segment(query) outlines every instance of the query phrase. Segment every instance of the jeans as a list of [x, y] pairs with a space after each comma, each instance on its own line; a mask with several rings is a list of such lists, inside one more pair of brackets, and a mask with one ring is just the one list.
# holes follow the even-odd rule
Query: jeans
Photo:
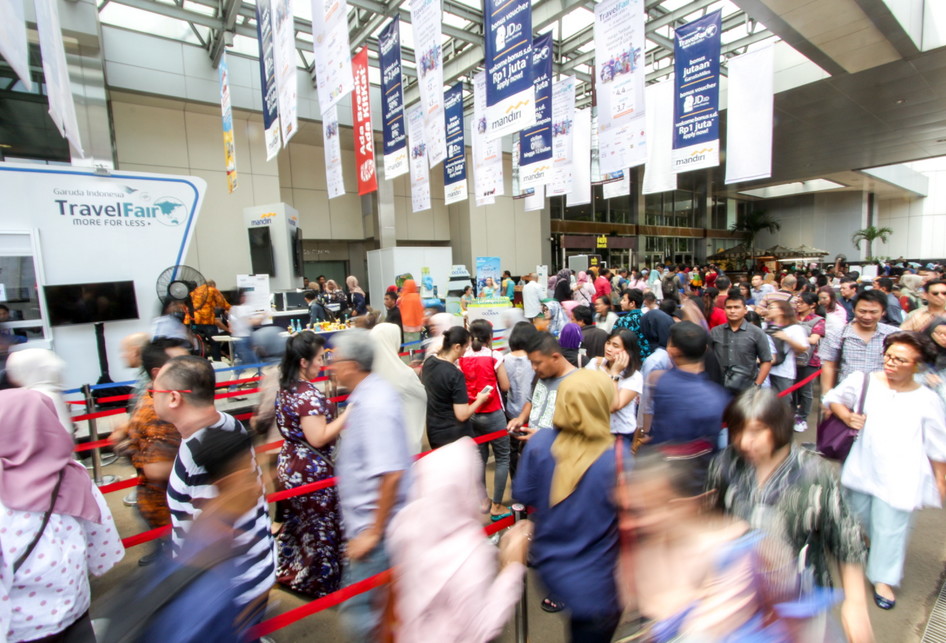
[[794, 384], [794, 379], [778, 376], [769, 375], [770, 388], [777, 394], [786, 390]]
[[[371, 591], [354, 596], [340, 605], [339, 612], [348, 635], [346, 640], [361, 643], [374, 643], [378, 637], [388, 592], [386, 587], [380, 587]], [[345, 587], [373, 576], [391, 567], [383, 539], [379, 544], [360, 560], [346, 560], [341, 585]]]
[[[814, 382], [812, 381], [793, 392], [793, 400], [797, 417], [807, 420], [811, 410], [813, 398], [813, 388]], [[798, 366], [797, 371], [796, 382], [799, 382], [813, 374], [817, 370], [817, 367], [807, 366]]]
[[912, 522], [912, 512], [895, 509], [882, 500], [874, 496], [845, 488], [845, 497], [850, 508], [860, 522], [870, 540], [866, 575], [871, 584], [882, 583], [898, 587], [902, 578], [907, 545]]
[[[484, 464], [484, 486], [485, 484], [485, 469], [489, 456], [489, 450], [491, 445], [495, 459], [494, 486], [492, 501], [496, 504], [502, 504], [505, 492], [509, 470], [510, 456], [510, 447], [508, 434], [497, 439], [478, 445]], [[471, 420], [474, 436], [477, 437], [505, 429], [506, 425], [505, 413], [501, 409], [493, 412], [474, 414]]]
[[572, 617], [569, 622], [570, 635], [569, 640], [573, 643], [610, 643], [620, 621], [621, 613], [610, 615], [604, 615], [590, 619], [577, 619]]
[[212, 337], [222, 333], [215, 324], [202, 324], [200, 325], [194, 325], [194, 330], [203, 337], [211, 353], [213, 361], [221, 361], [222, 357], [221, 347], [219, 343], [213, 340]]

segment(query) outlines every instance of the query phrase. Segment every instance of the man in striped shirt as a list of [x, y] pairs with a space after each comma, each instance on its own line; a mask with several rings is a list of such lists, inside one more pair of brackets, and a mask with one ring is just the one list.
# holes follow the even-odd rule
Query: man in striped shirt
[[[154, 381], [153, 395], [155, 411], [161, 419], [175, 425], [183, 438], [168, 483], [168, 504], [171, 514], [173, 556], [178, 556], [186, 536], [204, 505], [218, 494], [205, 469], [196, 463], [194, 455], [208, 428], [245, 432], [241, 423], [228, 414], [219, 412], [214, 408], [215, 376], [211, 363], [205, 359], [189, 356], [172, 358], [160, 371]], [[275, 562], [270, 520], [261, 484], [259, 496], [253, 508], [234, 522], [234, 542], [237, 573], [232, 580], [239, 609], [244, 613], [241, 620], [257, 622], [262, 616], [269, 590], [275, 581]], [[259, 470], [251, 449], [249, 456], [259, 477]]]

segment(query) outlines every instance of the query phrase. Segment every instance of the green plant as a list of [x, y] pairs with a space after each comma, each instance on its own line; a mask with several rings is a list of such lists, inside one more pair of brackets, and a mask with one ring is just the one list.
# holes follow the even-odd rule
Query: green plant
[[757, 235], [764, 230], [774, 233], [780, 230], [780, 223], [764, 210], [749, 210], [739, 217], [732, 225], [730, 231], [742, 233], [742, 237], [751, 255], [749, 264], [750, 269], [755, 266], [754, 257], [754, 242]]
[[854, 232], [851, 239], [854, 246], [859, 249], [862, 241], [867, 243], [867, 260], [873, 259], [873, 242], [879, 239], [882, 243], [886, 243], [893, 230], [888, 227], [878, 227], [870, 225], [865, 228]]

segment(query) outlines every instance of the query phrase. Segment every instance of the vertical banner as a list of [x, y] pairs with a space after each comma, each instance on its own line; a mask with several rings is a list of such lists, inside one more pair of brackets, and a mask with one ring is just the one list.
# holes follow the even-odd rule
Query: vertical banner
[[440, 0], [415, 0], [411, 5], [412, 25], [414, 38], [421, 103], [424, 108], [424, 139], [426, 144], [429, 167], [433, 167], [446, 158], [446, 139], [444, 129], [444, 106], [442, 44], [442, 20]]
[[[324, 114], [328, 108], [334, 106], [344, 97], [353, 91], [353, 82], [348, 24], [348, 10], [346, 0], [312, 0], [313, 32], [313, 46], [318, 97], [321, 111]], [[292, 39], [294, 49], [294, 33]]]
[[774, 48], [770, 45], [728, 60], [729, 74], [725, 184], [771, 177], [773, 124], [774, 68]]
[[474, 188], [477, 206], [492, 204], [497, 196], [504, 194], [503, 171], [501, 139], [489, 140], [487, 136], [486, 93], [486, 73], [482, 70], [473, 77], [474, 93], [474, 116], [471, 128], [474, 172]]
[[535, 94], [535, 125], [520, 131], [520, 181], [523, 190], [547, 184], [551, 179], [553, 154], [552, 145], [552, 35], [550, 31], [537, 38], [533, 42], [532, 56], [533, 82]]
[[698, 20], [693, 21], [675, 30], [674, 53], [674, 114], [672, 168], [675, 173], [717, 166], [719, 162], [719, 115], [718, 111], [721, 14], [718, 10]]
[[468, 198], [466, 170], [466, 156], [464, 138], [463, 105], [462, 82], [458, 82], [445, 93], [445, 125], [447, 145], [447, 157], [444, 163], [444, 180], [445, 202], [448, 205]]
[[29, 67], [29, 58], [27, 40], [25, 16], [23, 0], [0, 0], [0, 54], [7, 62], [20, 79], [28, 91], [32, 91], [32, 82]]
[[595, 6], [594, 38], [595, 42], [596, 86], [599, 144], [599, 164], [602, 174], [620, 171], [646, 162], [644, 103], [645, 70], [643, 58], [645, 47], [644, 0], [604, 0]]
[[573, 155], [573, 174], [572, 189], [566, 196], [566, 205], [569, 207], [588, 204], [591, 202], [591, 178], [590, 174], [591, 162], [591, 110], [587, 109], [575, 110], [574, 118]]
[[646, 88], [647, 112], [647, 146], [648, 156], [643, 179], [642, 190], [643, 194], [653, 194], [677, 189], [677, 176], [672, 170], [673, 114], [673, 103], [674, 87], [670, 80], [651, 85]]
[[564, 77], [553, 84], [552, 104], [553, 165], [551, 179], [548, 185], [548, 196], [560, 196], [568, 193], [572, 190], [573, 176], [573, 131], [576, 95], [575, 79], [571, 77]]
[[278, 110], [278, 96], [276, 80], [276, 67], [274, 59], [274, 40], [272, 16], [272, 8], [268, 1], [258, 1], [255, 6], [259, 52], [260, 82], [262, 97], [262, 111], [265, 134], [265, 141], [267, 162], [278, 154], [281, 146]]
[[431, 208], [430, 188], [426, 146], [424, 139], [424, 110], [422, 105], [418, 104], [407, 111], [407, 120], [408, 144], [410, 152], [410, 165], [412, 212], [419, 212]]
[[623, 170], [623, 176], [620, 180], [607, 183], [602, 186], [602, 194], [603, 198], [608, 199], [625, 196], [629, 196], [630, 192], [630, 168]]
[[231, 99], [229, 85], [229, 74], [227, 58], [225, 51], [218, 66], [218, 71], [220, 86], [220, 99], [222, 119], [222, 127], [225, 157], [226, 176], [229, 193], [233, 193], [237, 187], [237, 177]]
[[285, 147], [298, 129], [298, 91], [296, 71], [296, 57], [294, 21], [291, 0], [271, 0], [274, 50], [275, 76], [278, 98], [278, 112], [283, 144]]
[[336, 106], [331, 106], [322, 116], [323, 140], [327, 185], [329, 200], [345, 194], [342, 166], [342, 160], [340, 147], [338, 119]]
[[370, 88], [369, 90], [367, 47], [363, 47], [352, 60], [352, 65], [354, 85], [352, 106], [353, 122], [354, 146], [358, 184], [358, 193], [363, 196], [377, 190], [377, 180], [374, 150], [374, 133], [371, 120]]
[[485, 59], [487, 79], [487, 140], [493, 140], [507, 134], [519, 131], [535, 123], [535, 97], [532, 68], [532, 17], [530, 0], [485, 0], [484, 10], [485, 28]]
[[384, 179], [389, 180], [408, 172], [408, 157], [402, 79], [399, 20], [396, 16], [381, 32], [378, 37], [380, 56], [381, 80], [381, 102], [382, 108], [384, 152]]
[[545, 204], [545, 185], [539, 185], [534, 189], [533, 193], [525, 197], [524, 202], [524, 211], [527, 212], [542, 210]]
[[81, 157], [85, 157], [80, 138], [74, 101], [63, 42], [57, 0], [35, 0], [36, 21], [42, 57], [42, 62], [48, 98], [50, 116], [63, 137], [67, 138], [73, 148]]

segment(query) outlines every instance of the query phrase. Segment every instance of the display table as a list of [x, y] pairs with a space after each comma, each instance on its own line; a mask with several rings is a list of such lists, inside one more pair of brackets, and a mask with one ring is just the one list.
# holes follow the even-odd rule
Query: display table
[[273, 324], [284, 328], [289, 329], [293, 321], [298, 321], [301, 326], [308, 325], [310, 318], [310, 314], [308, 309], [296, 309], [292, 310], [271, 312], [272, 320]]

